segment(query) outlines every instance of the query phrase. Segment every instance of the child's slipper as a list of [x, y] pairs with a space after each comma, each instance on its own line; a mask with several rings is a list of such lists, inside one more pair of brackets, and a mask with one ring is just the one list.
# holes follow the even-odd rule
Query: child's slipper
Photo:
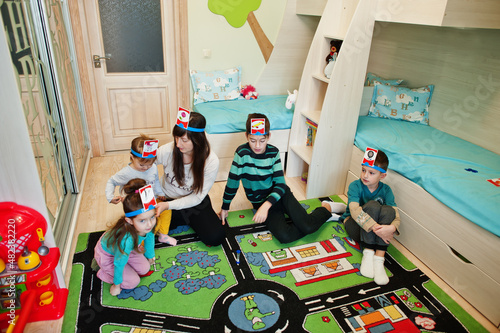
[[150, 270], [146, 273], [138, 276], [143, 277], [145, 277], [150, 276], [153, 272], [154, 274], [154, 270]]

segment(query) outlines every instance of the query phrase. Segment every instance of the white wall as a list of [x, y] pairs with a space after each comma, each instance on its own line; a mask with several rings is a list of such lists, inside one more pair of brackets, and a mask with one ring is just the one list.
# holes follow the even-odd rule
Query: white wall
[[[254, 85], [266, 65], [265, 60], [247, 21], [241, 28], [235, 28], [229, 24], [223, 16], [214, 14], [209, 10], [207, 0], [188, 0], [189, 48], [189, 57], [190, 69], [207, 71], [212, 70], [221, 70], [237, 66], [242, 66], [242, 84], [250, 84]], [[254, 13], [259, 23], [270, 42], [274, 45], [281, 25], [287, 0], [263, 0], [259, 8]], [[204, 48], [211, 50], [211, 58], [204, 58], [203, 52]], [[255, 88], [259, 91], [259, 87]]]

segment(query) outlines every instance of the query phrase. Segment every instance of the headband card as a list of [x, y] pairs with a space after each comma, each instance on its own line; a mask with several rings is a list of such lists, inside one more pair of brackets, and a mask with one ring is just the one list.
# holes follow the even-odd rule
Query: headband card
[[188, 110], [181, 107], [179, 107], [178, 112], [176, 124], [177, 125], [184, 128], [185, 129], [189, 128], [188, 127], [190, 116], [191, 111]]
[[145, 211], [147, 211], [156, 206], [156, 201], [152, 187], [152, 185], [151, 184], [143, 187], [139, 189], [139, 192], [143, 206]]
[[156, 156], [159, 143], [159, 140], [146, 140], [144, 143], [142, 155], [143, 158], [157, 157]]
[[265, 135], [265, 119], [263, 118], [253, 118], [255, 119], [251, 119], [251, 129], [250, 134], [255, 135]]
[[363, 158], [362, 164], [369, 165], [367, 166], [373, 167], [378, 151], [377, 149], [372, 149], [374, 148], [367, 147]]

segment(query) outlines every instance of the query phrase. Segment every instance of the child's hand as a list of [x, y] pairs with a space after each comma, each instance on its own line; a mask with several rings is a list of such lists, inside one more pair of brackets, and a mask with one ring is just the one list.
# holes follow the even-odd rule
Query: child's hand
[[164, 210], [168, 210], [169, 206], [168, 202], [160, 202], [155, 206], [156, 210], [156, 217], [160, 217], [159, 216]]
[[117, 204], [121, 202], [122, 201], [122, 197], [120, 196], [115, 196], [110, 202], [110, 203]]
[[253, 219], [251, 220], [257, 223], [262, 223], [266, 221], [267, 220], [268, 212], [268, 211], [272, 205], [267, 201], [261, 205], [254, 215]]
[[112, 284], [110, 288], [110, 293], [112, 296], [116, 296], [120, 294], [121, 293], [121, 289], [120, 285], [118, 285]]
[[387, 244], [389, 244], [391, 240], [392, 241], [394, 233], [395, 233], [396, 229], [393, 225], [381, 225], [377, 224], [373, 227], [372, 231], [379, 237]]
[[148, 261], [151, 265], [154, 264], [155, 260], [155, 258], [151, 258], [149, 259], [148, 260]]
[[229, 210], [221, 210], [218, 214], [218, 216], [222, 223], [222, 225], [225, 225], [226, 219], [228, 215]]

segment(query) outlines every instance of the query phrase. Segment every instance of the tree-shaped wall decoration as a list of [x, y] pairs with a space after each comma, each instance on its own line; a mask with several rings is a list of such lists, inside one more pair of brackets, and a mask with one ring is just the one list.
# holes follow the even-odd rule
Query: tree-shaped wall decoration
[[257, 20], [253, 12], [259, 8], [262, 0], [208, 0], [208, 9], [215, 14], [224, 16], [229, 24], [234, 27], [237, 28], [241, 27], [247, 20], [249, 24], [260, 48], [266, 62], [267, 63], [274, 47], [265, 34]]

